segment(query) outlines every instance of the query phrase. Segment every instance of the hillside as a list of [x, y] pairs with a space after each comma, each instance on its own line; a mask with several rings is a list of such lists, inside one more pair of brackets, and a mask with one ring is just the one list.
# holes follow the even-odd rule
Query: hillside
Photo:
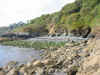
[[18, 28], [17, 28], [12, 31], [17, 32], [31, 32], [29, 33], [37, 32], [41, 33], [46, 34], [48, 33], [50, 29], [50, 25], [55, 25], [55, 29], [56, 33], [59, 33], [66, 32], [67, 34], [72, 33], [77, 36], [83, 36], [83, 37], [87, 36], [87, 34], [92, 30], [88, 30], [92, 27], [96, 25], [99, 25], [100, 23], [100, 9], [99, 11], [100, 7], [100, 0], [76, 0], [74, 3], [68, 4], [63, 7], [59, 12], [55, 12], [55, 13], [43, 15], [40, 17], [38, 17], [29, 21], [26, 26], [26, 23], [25, 26]]

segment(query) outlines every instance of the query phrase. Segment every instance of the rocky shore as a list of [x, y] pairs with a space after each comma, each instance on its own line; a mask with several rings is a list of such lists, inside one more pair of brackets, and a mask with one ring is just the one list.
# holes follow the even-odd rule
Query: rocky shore
[[[13, 61], [4, 66], [0, 68], [0, 75], [98, 75], [100, 71], [98, 70], [100, 69], [99, 64], [100, 66], [99, 60], [100, 54], [99, 56], [100, 51], [98, 49], [95, 45], [96, 45], [96, 41], [95, 39], [91, 39], [87, 41], [75, 42], [66, 43], [65, 47], [59, 48], [60, 49], [55, 49], [51, 48], [50, 50], [46, 50], [44, 54], [42, 59], [41, 60], [33, 59], [33, 61], [31, 62], [26, 63], [28, 64], [21, 64], [17, 62], [15, 62]], [[99, 43], [98, 46], [99, 48]], [[97, 73], [94, 73], [95, 72]]]

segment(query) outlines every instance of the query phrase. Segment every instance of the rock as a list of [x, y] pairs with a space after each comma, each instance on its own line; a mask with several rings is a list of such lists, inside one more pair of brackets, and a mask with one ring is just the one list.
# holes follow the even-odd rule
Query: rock
[[80, 28], [72, 30], [68, 33], [72, 34], [74, 36], [80, 37], [81, 35], [84, 39], [85, 38], [90, 34], [91, 30], [91, 28], [89, 27], [85, 27], [87, 28]]
[[20, 72], [23, 73], [27, 70], [25, 69], [27, 68], [23, 67], [21, 69], [20, 67]]
[[41, 62], [46, 65], [49, 65], [53, 64], [54, 61], [49, 59], [46, 59]]
[[0, 75], [5, 75], [7, 74], [3, 71], [0, 71]]
[[18, 64], [18, 67], [19, 69], [25, 66], [25, 64]]
[[88, 45], [96, 41], [96, 39], [89, 39], [87, 43]]
[[28, 73], [24, 72], [24, 75], [28, 75]]
[[4, 72], [3, 68], [0, 68], [0, 75], [6, 75], [5, 70]]
[[57, 72], [52, 75], [69, 75], [67, 73], [61, 72]]
[[36, 73], [36, 75], [44, 75], [44, 72], [42, 68], [37, 68]]
[[19, 40], [26, 39], [34, 37], [28, 33], [22, 32], [17, 33], [15, 32], [6, 32], [8, 33], [4, 33], [4, 34], [0, 36], [3, 38], [10, 38], [12, 40], [18, 40], [21, 39]]
[[18, 63], [19, 62], [14, 61], [10, 61], [7, 65], [10, 67], [16, 67]]
[[82, 75], [80, 74], [87, 75], [94, 75], [96, 74], [92, 74], [96, 72], [97, 73], [98, 73], [97, 70], [100, 69], [100, 63], [99, 58], [100, 60], [100, 55], [96, 55], [98, 56], [91, 56], [85, 60], [85, 61], [82, 65], [80, 69], [80, 73], [76, 74], [78, 75]]
[[69, 47], [73, 47], [75, 45], [72, 43], [66, 43], [65, 47], [66, 46]]
[[89, 38], [93, 38], [91, 39], [95, 38], [95, 35], [94, 34], [90, 34], [86, 37]]
[[26, 67], [32, 67], [32, 63], [30, 62], [29, 61], [26, 65]]
[[9, 66], [4, 66], [3, 68], [5, 72], [8, 72], [13, 68], [11, 67], [8, 65]]
[[33, 66], [39, 66], [39, 67], [43, 65], [40, 60], [36, 60], [38, 61], [33, 62]]
[[20, 73], [14, 68], [8, 72], [7, 75], [18, 75]]
[[100, 75], [100, 69], [98, 69], [97, 72], [94, 72], [93, 75]]
[[[88, 56], [88, 57], [84, 59], [83, 63], [81, 64], [79, 69], [76, 75], [100, 75], [100, 43], [99, 45], [100, 41], [100, 40], [96, 40], [95, 46], [96, 44], [95, 48], [96, 47], [95, 49], [94, 47], [91, 49], [94, 49], [90, 52], [90, 56]], [[90, 45], [92, 46], [94, 45]]]

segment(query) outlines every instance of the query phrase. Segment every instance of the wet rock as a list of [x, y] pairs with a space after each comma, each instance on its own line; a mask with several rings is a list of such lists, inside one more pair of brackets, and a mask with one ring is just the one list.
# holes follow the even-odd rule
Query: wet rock
[[26, 68], [24, 67], [22, 67], [22, 69], [21, 67], [19, 71], [22, 73], [26, 72]]
[[18, 69], [19, 69], [25, 66], [25, 64], [18, 64], [17, 67], [18, 65]]
[[66, 46], [69, 47], [73, 47], [74, 45], [74, 43], [66, 43], [65, 47]]
[[24, 75], [28, 75], [28, 73], [24, 72]]
[[44, 75], [44, 70], [43, 69], [38, 67], [36, 70], [36, 75]]
[[5, 75], [7, 74], [3, 71], [0, 71], [0, 75]]
[[80, 37], [81, 36], [85, 38], [91, 33], [91, 28], [90, 27], [82, 28], [83, 27], [76, 29], [70, 31], [70, 32], [73, 36], [77, 36]]
[[46, 59], [41, 62], [45, 65], [50, 65], [54, 63], [54, 60], [48, 59]]
[[8, 65], [9, 66], [4, 66], [3, 68], [5, 72], [9, 72], [13, 67], [11, 67]]
[[18, 75], [20, 73], [14, 68], [8, 72], [7, 75]]
[[12, 68], [17, 66], [18, 62], [14, 61], [11, 61], [6, 65], [10, 68]]
[[30, 62], [29, 61], [26, 65], [26, 67], [32, 67], [32, 63]]
[[69, 75], [67, 73], [61, 72], [57, 72], [52, 75]]
[[36, 60], [38, 61], [33, 62], [33, 66], [42, 66], [43, 65], [40, 60]]

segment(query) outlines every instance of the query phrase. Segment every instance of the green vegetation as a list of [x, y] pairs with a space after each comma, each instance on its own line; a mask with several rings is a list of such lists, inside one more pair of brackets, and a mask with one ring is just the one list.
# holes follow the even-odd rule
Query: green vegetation
[[42, 41], [44, 42], [36, 41], [37, 42], [24, 41], [18, 40], [20, 41], [10, 41], [2, 42], [2, 45], [17, 46], [19, 47], [30, 48], [34, 48], [38, 50], [43, 49], [57, 48], [63, 47], [66, 43], [67, 42], [57, 42], [49, 41], [51, 42], [47, 41]]
[[36, 32], [43, 33], [47, 34], [50, 27], [48, 27], [52, 24], [56, 26], [56, 30], [57, 34], [58, 32], [60, 33], [61, 31], [65, 31], [67, 32], [78, 29], [82, 29], [95, 26], [96, 25], [100, 25], [100, 0], [76, 0], [74, 3], [68, 4], [63, 7], [61, 11], [50, 14], [42, 15], [42, 16], [31, 20], [26, 24], [25, 25], [25, 26], [18, 28], [17, 28], [12, 31], [19, 32], [27, 32], [31, 33]]

